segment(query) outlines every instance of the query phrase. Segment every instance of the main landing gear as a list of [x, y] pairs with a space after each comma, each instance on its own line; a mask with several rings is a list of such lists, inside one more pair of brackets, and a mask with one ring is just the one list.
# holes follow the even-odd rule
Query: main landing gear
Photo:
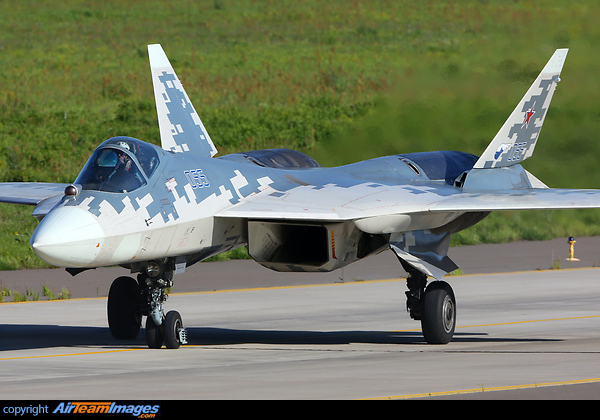
[[187, 334], [180, 315], [177, 311], [170, 311], [164, 315], [163, 304], [168, 299], [168, 290], [173, 284], [174, 261], [169, 259], [161, 262], [154, 262], [148, 263], [146, 270], [137, 275], [137, 280], [130, 277], [118, 277], [112, 284], [109, 292], [107, 308], [108, 321], [111, 334], [117, 339], [125, 339], [130, 340], [136, 338], [141, 328], [142, 316], [147, 316], [145, 328], [146, 341], [149, 348], [161, 348], [163, 344], [168, 348], [173, 349], [179, 348], [183, 344], [187, 344]]
[[456, 300], [452, 289], [449, 284], [443, 281], [434, 281], [427, 286], [427, 276], [419, 271], [413, 270], [408, 270], [409, 275], [407, 279], [407, 285], [409, 290], [406, 292], [407, 300], [407, 309], [412, 319], [420, 320], [424, 339], [430, 344], [446, 344], [451, 341], [454, 334], [456, 321]]

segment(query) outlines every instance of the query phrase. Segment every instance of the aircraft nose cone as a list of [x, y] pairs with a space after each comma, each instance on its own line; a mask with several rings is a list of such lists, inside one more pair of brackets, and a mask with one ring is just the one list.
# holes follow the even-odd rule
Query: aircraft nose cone
[[35, 253], [42, 259], [52, 265], [64, 267], [86, 267], [91, 266], [101, 249], [105, 234], [96, 217], [85, 210], [76, 207], [66, 206], [56, 208], [43, 218], [31, 237], [30, 243]]

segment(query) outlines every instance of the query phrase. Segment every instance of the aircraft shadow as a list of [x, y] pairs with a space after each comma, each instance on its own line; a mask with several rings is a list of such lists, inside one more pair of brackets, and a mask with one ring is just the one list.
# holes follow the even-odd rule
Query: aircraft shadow
[[111, 335], [108, 327], [93, 327], [71, 326], [47, 325], [14, 325], [0, 324], [0, 356], [2, 351], [58, 347], [76, 347], [80, 346], [84, 347], [88, 346], [93, 347], [116, 347], [123, 344], [128, 344], [141, 345], [146, 343], [143, 340], [143, 335], [140, 335], [142, 341], [138, 338], [129, 342], [115, 340]]
[[[188, 345], [221, 345], [244, 344], [317, 345], [340, 345], [354, 343], [381, 344], [418, 344], [422, 345], [426, 343], [420, 331], [329, 331], [325, 332], [315, 331], [254, 330], [243, 330], [203, 327], [205, 328], [188, 328]], [[454, 334], [453, 342], [530, 342], [558, 341], [560, 340], [536, 339], [493, 338], [484, 333], [459, 333]]]
[[[205, 327], [188, 327], [188, 344], [200, 346], [246, 344], [297, 345], [340, 345], [353, 343], [419, 345], [425, 344], [422, 334], [418, 331], [331, 331], [325, 332], [315, 331], [263, 330], [229, 329]], [[0, 358], [2, 351], [60, 347], [98, 347], [114, 349], [124, 347], [146, 347], [143, 328], [135, 340], [117, 340], [112, 337], [108, 327], [94, 327], [43, 325], [16, 325], [0, 324]], [[493, 342], [548, 342], [561, 340], [541, 339], [525, 339], [489, 337], [485, 332], [474, 332], [470, 333], [456, 332], [452, 342], [472, 343]]]

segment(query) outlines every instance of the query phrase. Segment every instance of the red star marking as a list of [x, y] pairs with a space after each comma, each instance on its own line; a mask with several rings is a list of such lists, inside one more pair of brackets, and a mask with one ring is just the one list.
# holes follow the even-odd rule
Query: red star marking
[[528, 127], [530, 120], [536, 112], [532, 109], [535, 107], [536, 102], [534, 102], [533, 106], [525, 112], [525, 118], [522, 127], [528, 128]]

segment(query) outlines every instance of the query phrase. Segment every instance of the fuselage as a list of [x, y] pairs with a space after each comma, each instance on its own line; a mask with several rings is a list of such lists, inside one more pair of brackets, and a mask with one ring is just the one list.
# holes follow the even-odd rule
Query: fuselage
[[333, 168], [313, 167], [305, 168], [271, 167], [262, 166], [242, 155], [230, 155], [219, 158], [209, 158], [186, 153], [171, 153], [154, 145], [125, 137], [108, 140], [98, 147], [75, 182], [77, 194], [64, 196], [60, 203], [43, 218], [31, 238], [32, 247], [38, 256], [53, 265], [65, 267], [96, 267], [120, 264], [125, 265], [168, 257], [181, 256], [197, 261], [247, 243], [247, 220], [214, 217], [220, 212], [258, 194], [283, 194], [296, 187], [312, 188], [315, 200], [327, 200], [318, 193], [326, 185], [334, 184], [344, 189], [361, 185], [384, 186], [410, 185], [453, 190], [453, 180], [464, 171], [471, 168], [477, 157], [456, 152], [438, 152], [389, 156]]

